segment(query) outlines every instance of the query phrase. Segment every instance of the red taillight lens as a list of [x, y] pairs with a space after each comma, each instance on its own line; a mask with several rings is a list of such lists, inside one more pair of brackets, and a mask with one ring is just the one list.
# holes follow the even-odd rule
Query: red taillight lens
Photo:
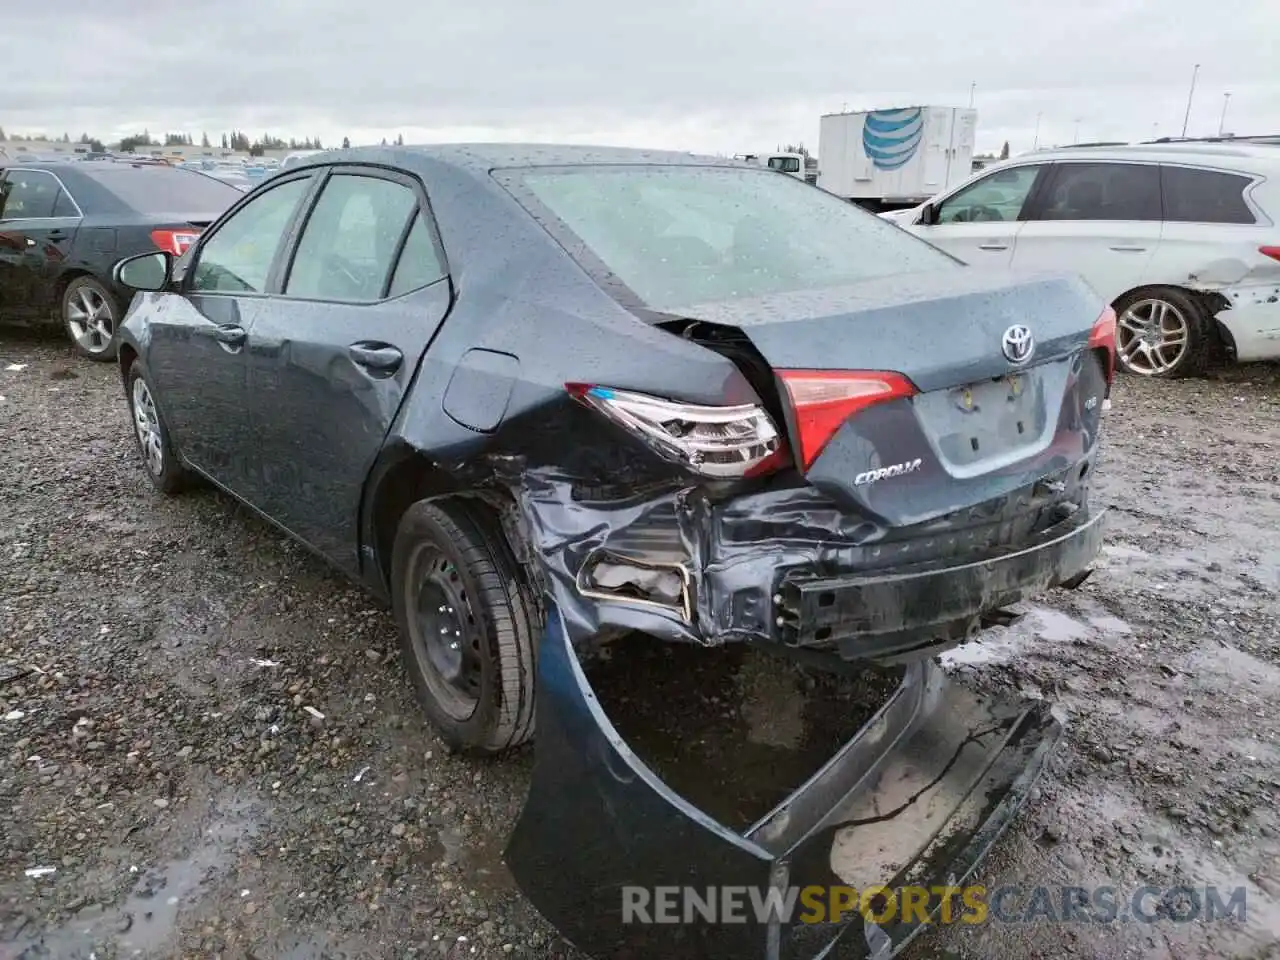
[[1280, 261], [1280, 246], [1269, 245], [1260, 247], [1259, 252], [1272, 259]]
[[1088, 343], [1090, 349], [1101, 350], [1105, 352], [1104, 366], [1104, 373], [1107, 384], [1109, 388], [1114, 379], [1116, 352], [1116, 334], [1117, 318], [1113, 308], [1107, 307], [1098, 318], [1091, 331]]
[[915, 395], [917, 389], [906, 377], [898, 373], [869, 371], [846, 371], [779, 370], [778, 375], [787, 390], [792, 406], [799, 448], [798, 453], [801, 468], [806, 471], [817, 458], [838, 429], [848, 418], [874, 404]]
[[158, 229], [151, 232], [152, 241], [158, 248], [179, 257], [195, 242], [199, 235], [199, 231]]

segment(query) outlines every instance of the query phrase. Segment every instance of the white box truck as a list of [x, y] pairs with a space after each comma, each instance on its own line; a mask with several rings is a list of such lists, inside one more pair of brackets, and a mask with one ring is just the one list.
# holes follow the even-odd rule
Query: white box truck
[[939, 106], [912, 107], [830, 114], [821, 117], [818, 154], [821, 159], [817, 186], [877, 212], [914, 206], [970, 176], [975, 145], [977, 110]]

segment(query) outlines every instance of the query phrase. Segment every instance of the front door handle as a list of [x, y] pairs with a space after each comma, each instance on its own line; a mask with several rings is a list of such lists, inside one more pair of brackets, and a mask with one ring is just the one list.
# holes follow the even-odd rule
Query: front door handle
[[1108, 249], [1118, 252], [1144, 252], [1148, 249], [1144, 246], [1138, 245], [1113, 245]]
[[66, 239], [68, 235], [66, 232], [59, 230], [54, 230], [47, 234], [47, 238], [51, 241], [61, 241]]
[[1008, 244], [992, 243], [988, 243], [984, 244], [979, 244], [977, 249], [989, 251], [1004, 251], [1009, 249]]
[[351, 360], [358, 366], [373, 374], [385, 376], [395, 372], [403, 362], [403, 353], [394, 346], [383, 344], [363, 342], [350, 345], [348, 350]]
[[214, 336], [217, 341], [230, 347], [238, 348], [244, 345], [247, 338], [247, 332], [241, 327], [237, 325], [220, 325], [214, 328]]

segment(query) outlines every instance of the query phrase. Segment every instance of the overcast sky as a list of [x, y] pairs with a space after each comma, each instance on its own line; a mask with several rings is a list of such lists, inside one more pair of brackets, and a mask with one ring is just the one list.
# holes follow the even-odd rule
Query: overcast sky
[[1194, 64], [1201, 64], [1188, 133], [1216, 134], [1226, 93], [1231, 92], [1226, 127], [1237, 133], [1280, 133], [1280, 2], [1273, 0], [1005, 0], [894, 0], [873, 5], [831, 0], [173, 0], [58, 0], [5, 3], [0, 127], [10, 133], [91, 134], [109, 141], [140, 130], [219, 134], [233, 126], [249, 133], [369, 142], [403, 133], [406, 142], [509, 139], [606, 143], [737, 153], [800, 140], [816, 150], [819, 115], [846, 109], [933, 104], [966, 106], [975, 83], [979, 150], [997, 150], [1006, 139], [1018, 153], [1039, 144], [1180, 134]]

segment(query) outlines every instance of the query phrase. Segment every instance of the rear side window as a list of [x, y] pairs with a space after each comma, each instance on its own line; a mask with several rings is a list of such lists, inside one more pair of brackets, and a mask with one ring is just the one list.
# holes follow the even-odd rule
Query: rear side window
[[1157, 165], [1119, 162], [1099, 162], [1087, 163], [1063, 162], [1055, 165], [1053, 177], [1032, 219], [1044, 220], [1091, 221], [1160, 221], [1162, 217], [1160, 171]]
[[59, 218], [74, 218], [80, 216], [80, 212], [67, 191], [63, 188], [59, 192], [55, 201], [52, 217]]
[[303, 230], [284, 292], [289, 296], [327, 300], [374, 301], [381, 299], [396, 259], [397, 247], [418, 207], [416, 193], [401, 183], [370, 176], [337, 173], [328, 181]]
[[415, 219], [405, 243], [395, 270], [388, 296], [395, 297], [426, 286], [443, 278], [445, 271], [423, 218], [420, 214]]
[[146, 215], [176, 215], [213, 220], [243, 196], [236, 188], [222, 181], [195, 171], [177, 169], [162, 165], [132, 166], [124, 163], [104, 165], [93, 170], [91, 176], [107, 191], [130, 210]]
[[45, 171], [10, 170], [0, 189], [0, 219], [47, 219], [53, 217], [58, 195], [62, 191], [57, 177]]
[[1169, 166], [1163, 166], [1162, 173], [1165, 219], [1169, 221], [1207, 223], [1254, 224], [1256, 219], [1244, 199], [1244, 191], [1252, 181], [1251, 177], [1217, 171]]

